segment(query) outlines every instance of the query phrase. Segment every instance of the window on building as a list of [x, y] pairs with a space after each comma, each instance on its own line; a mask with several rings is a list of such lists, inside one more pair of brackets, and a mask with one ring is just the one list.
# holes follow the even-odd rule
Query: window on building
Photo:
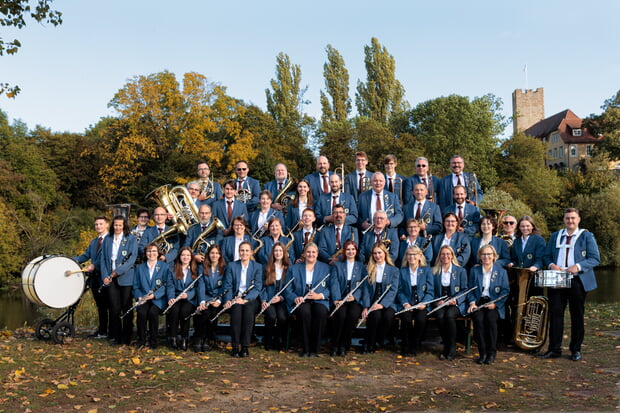
[[551, 158], [552, 158], [552, 150], [549, 150], [548, 153], [548, 157]]
[[575, 145], [571, 145], [570, 148], [570, 157], [574, 158], [577, 157], [577, 146]]
[[557, 159], [558, 157], [557, 148], [554, 148], [553, 151], [553, 159]]
[[593, 146], [594, 145], [588, 144], [590, 145], [586, 145], [586, 156], [590, 157], [592, 156]]
[[582, 129], [580, 128], [575, 128], [573, 129], [572, 130], [572, 136], [577, 136], [575, 137], [582, 136]]

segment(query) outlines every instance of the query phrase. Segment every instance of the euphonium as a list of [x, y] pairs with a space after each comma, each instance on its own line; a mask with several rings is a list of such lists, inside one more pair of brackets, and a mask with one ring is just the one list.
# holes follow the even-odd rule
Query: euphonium
[[547, 298], [543, 296], [534, 296], [527, 298], [529, 287], [532, 277], [532, 272], [525, 268], [514, 268], [517, 275], [518, 291], [517, 309], [514, 326], [514, 340], [516, 345], [520, 348], [526, 350], [534, 350], [540, 348], [546, 340], [549, 312], [549, 308]]
[[213, 217], [211, 223], [207, 227], [196, 239], [192, 245], [192, 251], [196, 254], [204, 254], [209, 245], [215, 242], [209, 242], [205, 239], [212, 234], [212, 232], [218, 229], [225, 230], [226, 228], [222, 223], [217, 217]]
[[153, 199], [157, 204], [165, 209], [169, 213], [174, 214], [176, 222], [175, 225], [180, 233], [186, 234], [189, 228], [194, 224], [199, 222], [198, 217], [198, 211], [190, 194], [184, 186], [176, 186], [171, 189], [169, 184], [158, 187], [148, 194], [144, 199]]
[[154, 238], [152, 242], [157, 244], [160, 256], [165, 255], [172, 249], [173, 245], [169, 242], [168, 242], [166, 238], [179, 232], [178, 226], [173, 226], [168, 229]]
[[294, 199], [295, 195], [288, 195], [287, 193], [291, 191], [297, 184], [297, 180], [291, 177], [290, 172], [288, 175], [288, 181], [278, 193], [274, 200], [274, 203], [280, 204], [284, 207], [287, 207], [291, 200]]

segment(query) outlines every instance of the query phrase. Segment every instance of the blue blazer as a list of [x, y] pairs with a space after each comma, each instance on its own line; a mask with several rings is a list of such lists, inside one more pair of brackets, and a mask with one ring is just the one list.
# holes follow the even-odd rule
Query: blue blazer
[[[167, 242], [169, 242], [172, 246], [171, 248], [165, 256], [166, 258], [165, 262], [169, 263], [173, 263], [177, 256], [181, 245], [181, 236], [177, 233], [167, 238]], [[140, 241], [139, 245], [139, 249], [143, 254], [147, 245], [157, 238], [159, 231], [157, 226], [153, 226], [147, 228], [144, 232]], [[165, 224], [164, 232], [170, 229], [171, 227]]]
[[[316, 200], [320, 199], [321, 195], [325, 193], [323, 191], [322, 180], [319, 172], [315, 172], [308, 175], [303, 178], [309, 182], [313, 197], [313, 199], [316, 203]], [[332, 171], [328, 171], [328, 176], [330, 176], [334, 173]], [[328, 191], [332, 191], [329, 188]]]
[[[293, 264], [295, 260], [302, 256], [304, 247], [304, 239], [303, 230], [300, 230], [293, 233], [294, 239], [293, 243], [289, 249], [289, 257], [294, 259], [290, 262]], [[318, 231], [313, 228], [313, 233], [309, 236], [309, 241], [311, 241], [318, 245], [319, 241], [321, 238], [322, 230]]]
[[[355, 225], [358, 220], [358, 215], [357, 204], [352, 195], [347, 193], [341, 192], [339, 196], [339, 203], [344, 206], [346, 215], [345, 224], [350, 225]], [[319, 200], [314, 199], [315, 212], [317, 220], [317, 224], [320, 225], [324, 224], [324, 217], [332, 214], [332, 205], [333, 195], [331, 192], [327, 194], [322, 194]]]
[[[210, 245], [207, 245], [201, 245], [198, 251], [194, 251], [194, 253], [203, 254], [205, 253], [209, 246], [213, 244], [219, 243], [223, 237], [223, 231], [217, 227], [206, 239], [206, 243]], [[188, 231], [183, 246], [187, 246], [192, 247], [194, 242], [199, 236], [202, 232], [202, 227], [200, 223], [198, 223], [191, 226]], [[210, 221], [208, 225], [212, 223], [212, 221]]]
[[238, 216], [243, 216], [247, 223], [249, 217], [248, 212], [245, 204], [240, 202], [236, 200], [233, 202], [233, 206], [231, 220], [228, 219], [228, 205], [226, 199], [221, 199], [214, 202], [212, 206], [212, 210], [213, 216], [217, 217], [223, 224], [227, 229], [231, 227], [232, 223], [232, 219]]
[[217, 182], [213, 181], [214, 190], [213, 195], [212, 197], [204, 200], [205, 201], [200, 201], [200, 205], [196, 205], [199, 209], [199, 206], [205, 204], [211, 206], [215, 201], [220, 199], [223, 197], [223, 193], [221, 185]]
[[[319, 260], [327, 263], [333, 254], [335, 254], [337, 250], [336, 245], [336, 227], [330, 224], [322, 229], [318, 243], [319, 253]], [[344, 224], [341, 230], [340, 239], [340, 245], [341, 249], [347, 239], [353, 240], [359, 246], [359, 237], [356, 228]]]
[[[166, 290], [167, 300], [174, 299], [186, 288], [195, 280], [191, 278], [191, 273], [188, 273], [188, 276], [180, 280], [176, 279], [174, 272], [174, 264], [169, 266], [168, 281], [166, 285]], [[199, 284], [200, 280], [195, 283], [193, 287], [186, 292], [187, 296], [186, 300], [192, 304], [197, 306], [197, 285]], [[199, 275], [197, 272], [197, 278]]]
[[[441, 179], [437, 188], [438, 196], [437, 202], [442, 212], [442, 215], [445, 215], [448, 206], [454, 203], [453, 194], [453, 175], [449, 174]], [[477, 179], [473, 175], [472, 173], [463, 172], [461, 176], [463, 179], [463, 184], [466, 189], [468, 199], [473, 200], [474, 196], [474, 193], [469, 194], [468, 184], [470, 180], [474, 180], [477, 191], [477, 196], [478, 196], [476, 204], [480, 206], [483, 196], [483, 191]]]
[[[119, 286], [133, 286], [134, 278], [134, 266], [138, 252], [138, 246], [135, 236], [130, 234], [126, 236], [122, 235], [121, 243], [115, 261], [116, 267], [116, 271], [118, 275], [117, 279]], [[104, 238], [99, 256], [96, 259], [95, 266], [100, 268], [102, 281], [112, 273], [112, 261], [111, 257], [113, 244], [114, 235], [109, 235]]]
[[[383, 305], [384, 308], [391, 307], [395, 312], [397, 308], [396, 298], [398, 293], [400, 274], [399, 269], [386, 263], [385, 265], [382, 283], [383, 291], [391, 284], [390, 290], [386, 294], [379, 304]], [[376, 287], [376, 283], [371, 283], [367, 280], [364, 287], [362, 287], [363, 293], [361, 301], [364, 308], [369, 308], [373, 303], [373, 299]]]
[[[250, 227], [251, 233], [254, 234], [258, 229], [258, 220], [260, 216], [260, 208], [250, 213], [248, 223]], [[286, 228], [285, 224], [285, 220], [282, 212], [276, 210], [272, 208], [270, 208], [267, 214], [268, 220], [272, 217], [278, 218], [284, 231], [285, 227]], [[267, 230], [264, 234], [268, 234]]]
[[[489, 298], [492, 300], [496, 299], [503, 295], [508, 293], [510, 290], [507, 272], [501, 265], [496, 262], [493, 265], [490, 282], [489, 291]], [[468, 303], [476, 302], [481, 298], [483, 290], [483, 281], [482, 266], [471, 268], [468, 284], [470, 288], [477, 286], [479, 287], [468, 294]], [[508, 297], [503, 298], [495, 303], [497, 308], [500, 318], [505, 319], [505, 303]]]
[[[345, 175], [344, 186], [344, 192], [351, 195], [356, 202], [358, 202], [360, 193], [359, 192], [359, 175], [357, 170]], [[372, 179], [373, 173], [367, 170], [365, 171], [365, 175], [368, 179], [368, 183]], [[387, 185], [386, 188], [387, 191]]]
[[[223, 289], [228, 292], [225, 293], [223, 303], [233, 299], [238, 293], [242, 267], [241, 260], [227, 264], [223, 285]], [[252, 260], [250, 260], [248, 264], [246, 285], [247, 289], [252, 283], [255, 287], [251, 289], [245, 297], [246, 300], [251, 301], [259, 297], [263, 284], [263, 269], [262, 265]]]
[[[494, 247], [499, 256], [496, 263], [505, 268], [510, 262], [510, 253], [508, 247], [506, 243], [503, 239], [493, 236], [490, 245]], [[471, 256], [469, 262], [469, 266], [470, 268], [477, 264], [481, 264], [478, 258], [478, 252], [482, 238], [480, 237], [472, 237], [471, 240]]]
[[167, 284], [170, 276], [168, 264], [160, 261], [158, 261], [155, 266], [152, 279], [150, 279], [148, 265], [146, 261], [136, 267], [135, 271], [133, 287], [133, 297], [137, 300], [146, 295], [157, 286], [157, 281], [161, 281], [161, 285], [155, 292], [152, 301], [160, 310], [166, 308], [166, 296]]
[[534, 266], [539, 269], [543, 269], [543, 260], [545, 252], [546, 243], [543, 237], [537, 234], [529, 235], [524, 251], [523, 248], [523, 244], [522, 237], [516, 238], [510, 251], [511, 255], [511, 261], [515, 267], [526, 267]]
[[[229, 263], [234, 261], [235, 251], [235, 238], [234, 234], [229, 236], [225, 237], [220, 240], [219, 244], [222, 250], [222, 254], [225, 262]], [[252, 249], [256, 248], [257, 242], [252, 239], [249, 234], [244, 234], [244, 241], [250, 242]]]
[[[347, 282], [347, 265], [346, 261], [337, 261], [332, 268], [332, 273], [330, 285], [330, 291], [332, 302], [335, 301], [344, 299]], [[353, 266], [351, 282], [350, 283], [350, 290], [354, 289], [367, 274], [366, 268], [361, 261], [355, 261]], [[354, 299], [359, 303], [361, 302], [364, 286], [360, 286], [353, 294]]]
[[[198, 282], [197, 293], [197, 301], [199, 305], [203, 302], [207, 303], [216, 299], [223, 291], [223, 284], [225, 268], [223, 274], [218, 271], [214, 273], [209, 270], [209, 274], [204, 274], [201, 278]], [[204, 266], [201, 264], [198, 268], [198, 276], [204, 273]], [[224, 298], [220, 296], [220, 301], [223, 302]]]
[[[245, 204], [247, 211], [251, 212], [255, 210], [257, 206], [259, 201], [258, 196], [261, 190], [259, 181], [253, 178], [246, 176], [242, 185], [242, 189], [249, 189], [251, 193], [251, 198]], [[238, 178], [235, 182], [235, 188], [239, 187], [238, 186]], [[233, 210], [233, 217], [236, 216]], [[247, 222], [247, 215], [246, 220]]]
[[[477, 233], [479, 232], [479, 228], [481, 216], [480, 215], [480, 210], [476, 207], [470, 204], [466, 203], [464, 208], [463, 215], [463, 219], [460, 224], [464, 231], [469, 237], [473, 237]], [[451, 212], [455, 214], [458, 218], [457, 206], [453, 203], [444, 209], [444, 214]]]
[[[468, 288], [468, 279], [466, 270], [459, 266], [452, 265], [450, 281], [450, 297], [453, 297], [460, 293], [465, 292]], [[434, 284], [434, 297], [438, 298], [442, 296], [441, 273], [433, 274]], [[457, 302], [459, 310], [462, 315], [466, 314], [467, 302], [467, 296], [462, 296]]]
[[[289, 205], [285, 219], [285, 227], [283, 227], [283, 232], [284, 230], [288, 231], [292, 230], [301, 219], [301, 215], [298, 207], [294, 207], [291, 205]], [[312, 205], [307, 206], [307, 208], [315, 210], [315, 203]]]
[[[423, 254], [426, 260], [428, 266], [430, 266], [433, 260], [433, 253], [432, 238], [430, 243], [426, 245], [426, 248], [422, 249], [427, 242], [426, 238], [420, 236], [415, 240], [415, 244], [423, 250]], [[409, 245], [406, 239], [400, 241], [398, 257], [395, 264], [398, 268], [406, 262], [405, 253]]]
[[[89, 259], [94, 264], [103, 249], [101, 248], [97, 252], [97, 248], [99, 237], [95, 237], [89, 244], [85, 251], [81, 255], [71, 258], [76, 261], [80, 264], [86, 263]], [[104, 239], [108, 238], [109, 234], [107, 234]], [[103, 247], [103, 240], [102, 245]]]
[[[371, 254], [372, 247], [373, 247], [376, 241], [376, 234], [371, 230], [363, 236], [361, 244], [358, 244], [360, 258], [363, 262], [367, 262]], [[386, 239], [389, 239], [391, 242], [389, 250], [389, 255], [393, 263], [397, 261], [399, 254], [399, 248], [400, 242], [398, 237], [397, 230], [392, 228], [388, 228], [383, 230], [382, 234], [386, 233]], [[383, 234], [382, 237], [383, 240]]]
[[[299, 263], [289, 267], [287, 272], [286, 281], [287, 283], [292, 277], [293, 281], [284, 294], [286, 299], [287, 305], [290, 311], [295, 305], [294, 300], [298, 297], [302, 297], [307, 293], [306, 280], [306, 274], [305, 263]], [[330, 279], [333, 275], [332, 270], [327, 264], [317, 261], [314, 268], [311, 288], [315, 287], [327, 274], [332, 274], [314, 291], [318, 294], [323, 294], [324, 299], [315, 301], [329, 309], [330, 295]]]
[[[461, 232], [455, 232], [450, 240], [450, 244], [455, 254], [460, 266], [465, 266], [469, 261], [471, 254], [471, 242], [469, 237], [465, 234]], [[433, 238], [433, 260], [434, 258], [433, 266], [439, 256], [439, 252], [446, 234], [443, 233]]]
[[[409, 203], [414, 200], [413, 191], [415, 184], [419, 183], [423, 183], [421, 178], [418, 174], [414, 174], [406, 179], [403, 185], [403, 204]], [[437, 204], [437, 189], [439, 185], [441, 178], [436, 177], [429, 173], [429, 182], [427, 182], [428, 193], [427, 194], [427, 199]]]
[[[422, 207], [420, 218], [426, 222], [426, 233], [434, 236], [438, 234], [442, 231], [442, 216], [439, 207], [435, 204], [427, 200]], [[414, 218], [416, 213], [416, 201], [414, 200], [406, 204], [402, 207], [404, 218], [401, 223], [399, 233], [402, 234], [407, 235], [406, 230], [406, 225], [408, 220]]]
[[[392, 182], [393, 187], [393, 191], [390, 191], [396, 195], [397, 199], [399, 199], [401, 206], [404, 205], [402, 200], [404, 193], [405, 187], [404, 189], [404, 184], [407, 179], [404, 175], [396, 174], [396, 178], [400, 178], [400, 182]], [[384, 172], [385, 184], [385, 189], [389, 191], [389, 178]]]
[[[383, 194], [383, 201], [387, 216], [390, 221], [390, 228], [397, 228], [403, 220], [403, 213], [398, 198], [392, 193], [384, 189]], [[371, 209], [371, 202], [376, 202], [376, 196], [373, 190], [370, 190], [360, 194], [358, 204], [358, 212], [359, 216], [358, 223], [361, 227], [362, 223], [368, 220], [368, 222], [372, 223]]]
[[405, 303], [409, 303], [411, 305], [415, 305], [422, 302], [426, 302], [434, 299], [434, 289], [432, 272], [429, 266], [422, 267], [418, 267], [416, 271], [416, 286], [418, 302], [413, 299], [413, 294], [411, 282], [410, 270], [408, 266], [407, 266], [400, 269], [400, 276], [397, 300], [399, 310], [403, 308]]
[[[274, 179], [274, 180], [267, 182], [263, 187], [264, 190], [268, 190], [271, 192], [272, 196], [272, 201], [274, 201], [277, 196], [279, 192], [278, 188], [278, 184], [277, 180]], [[295, 194], [295, 188], [293, 185], [293, 187], [290, 191], [286, 192], [289, 196]], [[283, 188], [289, 182], [289, 178], [286, 178], [283, 183]]]
[[[286, 284], [288, 282], [286, 278], [287, 274], [284, 272], [280, 281], [276, 280], [273, 285], [265, 285], [266, 271], [263, 280], [263, 287], [260, 293], [260, 297], [261, 301], [266, 302], [270, 301], [274, 297], [276, 293], [280, 291]], [[284, 301], [286, 299], [283, 292], [281, 296]], [[290, 284], [288, 288], [286, 289], [290, 288]]]
[[[261, 239], [264, 245], [257, 253], [255, 259], [263, 265], [266, 265], [275, 243], [273, 237], [268, 236]], [[278, 241], [285, 245], [292, 240], [284, 236], [280, 236]], [[296, 258], [293, 252], [289, 249], [289, 258], [292, 263]]]
[[[580, 270], [577, 275], [581, 280], [586, 292], [591, 291], [597, 288], [596, 278], [595, 277], [594, 268], [600, 264], [600, 256], [598, 247], [594, 235], [587, 230], [583, 230], [574, 243], [574, 262], [580, 266]], [[544, 264], [547, 268], [550, 264], [554, 263], [563, 267], [563, 263], [557, 263], [559, 251], [556, 247], [557, 239], [565, 236], [564, 230], [552, 233], [544, 255]]]

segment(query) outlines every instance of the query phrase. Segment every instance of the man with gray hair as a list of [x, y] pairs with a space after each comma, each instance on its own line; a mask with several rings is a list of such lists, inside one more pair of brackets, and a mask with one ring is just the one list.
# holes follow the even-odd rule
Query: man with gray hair
[[418, 157], [415, 161], [415, 165], [416, 173], [403, 181], [403, 205], [408, 203], [414, 200], [413, 189], [417, 183], [424, 183], [428, 189], [426, 197], [431, 202], [437, 203], [437, 199], [436, 194], [440, 179], [432, 175], [429, 170], [430, 166], [429, 161], [426, 157]]

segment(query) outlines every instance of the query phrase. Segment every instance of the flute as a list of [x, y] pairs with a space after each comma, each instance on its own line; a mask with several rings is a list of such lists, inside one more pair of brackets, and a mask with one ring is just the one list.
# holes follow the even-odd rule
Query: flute
[[349, 297], [352, 297], [356, 290], [360, 288], [364, 282], [368, 279], [369, 275], [366, 275], [365, 277], [356, 284], [355, 288], [348, 293], [340, 302], [340, 303], [335, 306], [334, 310], [330, 313], [329, 317], [332, 317], [345, 303]]
[[476, 286], [464, 292], [455, 296], [446, 299], [444, 303], [438, 306], [427, 314], [427, 316], [448, 305], [450, 305], [448, 303], [453, 300], [457, 300], [466, 295], [470, 292], [478, 288], [478, 286]]
[[448, 296], [446, 295], [443, 296], [426, 302], [419, 303], [415, 305], [403, 309], [395, 313], [395, 315], [397, 315], [410, 311], [414, 311], [412, 310], [418, 309], [423, 305], [428, 305], [446, 298]]
[[[123, 265], [132, 255], [132, 252], [128, 253], [130, 254], [127, 254], [119, 265], [119, 267]], [[105, 278], [110, 278], [110, 280], [118, 276], [118, 273], [114, 270], [111, 275]], [[103, 284], [99, 287], [98, 292], [99, 293], [101, 293], [104, 287], [106, 287], [110, 285], [108, 284]], [[113, 274], [117, 274], [115, 275], [113, 277]]]
[[291, 278], [285, 285], [282, 289], [281, 289], [267, 302], [267, 306], [258, 313], [257, 316], [260, 316], [266, 310], [270, 307], [274, 298], [281, 296], [282, 293], [286, 290], [293, 280], [293, 278]]
[[209, 322], [213, 322], [218, 319], [219, 316], [227, 310], [236, 304], [236, 299], [240, 298], [244, 298], [250, 290], [254, 288], [254, 283], [252, 283], [243, 293], [239, 293], [233, 298], [231, 306], [227, 308], [223, 307]]
[[465, 316], [470, 315], [475, 312], [484, 308], [486, 308], [495, 303], [508, 296], [509, 294], [507, 293], [495, 299], [478, 306]]
[[[383, 292], [378, 298], [371, 306], [370, 308], [371, 308], [375, 305], [380, 303], [389, 290], [393, 284], [389, 284]], [[368, 315], [373, 311], [375, 310], [370, 310], [366, 313], [366, 317], [362, 317], [359, 321], [356, 327], [357, 328], [359, 328], [363, 322], [367, 319]]]
[[[186, 317], [185, 320], [186, 321], [190, 319], [192, 317], [200, 313], [201, 313], [202, 310], [199, 309], [199, 305], [194, 312]], [[222, 298], [229, 290], [226, 290], [217, 296], [212, 300], [210, 302], [216, 301]], [[210, 303], [207, 303], [207, 308], [209, 304]]]
[[139, 299], [138, 300], [135, 305], [125, 312], [120, 318], [122, 319], [135, 309], [143, 304], [148, 300], [144, 298], [156, 292], [163, 284], [160, 279], [155, 280], [156, 286]]
[[307, 293], [304, 295], [303, 300], [298, 303], [290, 312], [291, 315], [299, 306], [304, 303], [307, 298], [310, 294], [315, 292], [315, 290], [332, 274], [330, 273], [329, 273]]
[[192, 288], [193, 288], [195, 284], [204, 274], [204, 273], [200, 275], [190, 283], [191, 284], [187, 287], [179, 294], [174, 298], [172, 304], [169, 304], [167, 308], [163, 311], [163, 314], [166, 314], [172, 307], [180, 298], [180, 296], [184, 294]]

